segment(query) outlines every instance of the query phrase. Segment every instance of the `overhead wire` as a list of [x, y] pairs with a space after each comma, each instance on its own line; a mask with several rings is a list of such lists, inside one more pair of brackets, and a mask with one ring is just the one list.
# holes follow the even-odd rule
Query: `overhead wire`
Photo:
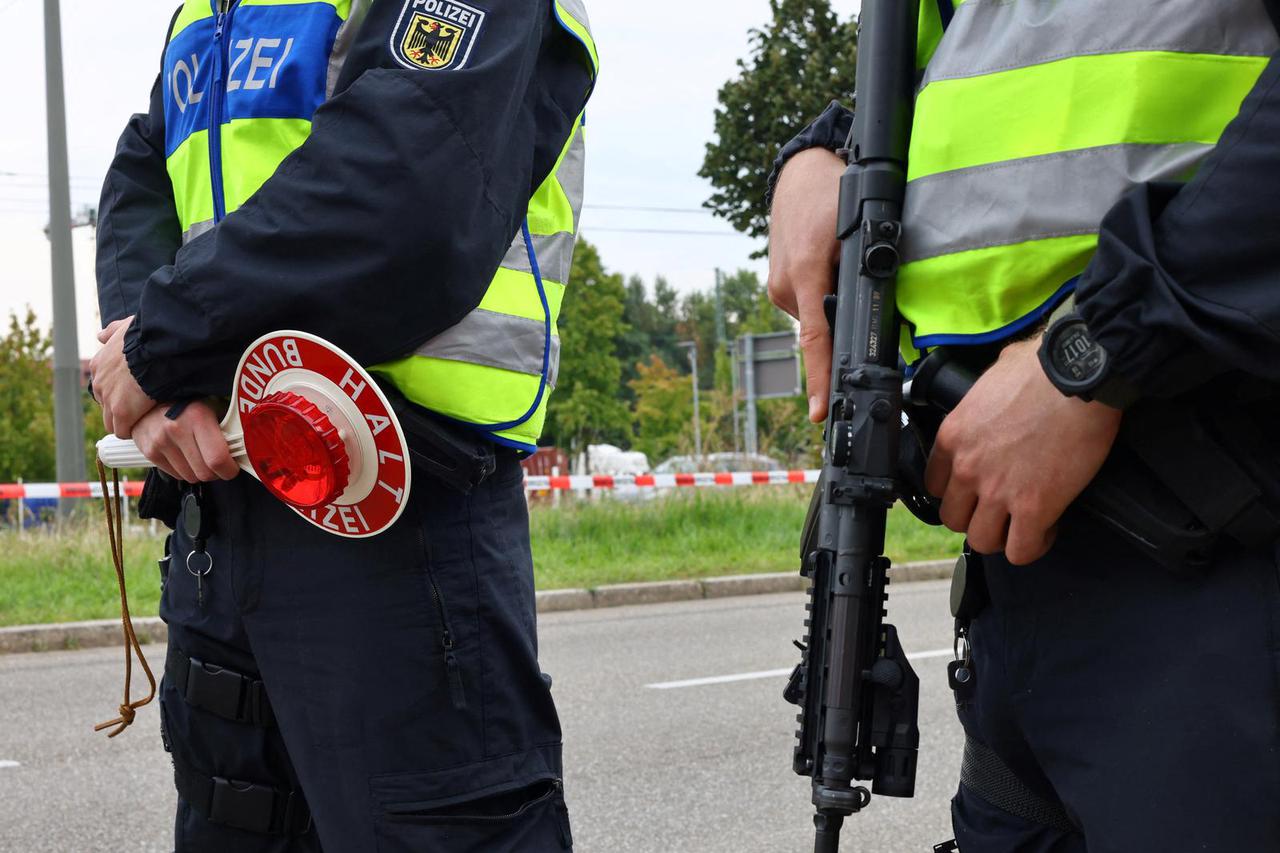
[[710, 215], [714, 212], [707, 208], [685, 207], [675, 207], [611, 204], [588, 203], [583, 205], [585, 209], [670, 213]]
[[[583, 209], [605, 211], [713, 216], [713, 211], [707, 208], [695, 207], [598, 203], [586, 203]], [[585, 231], [607, 233], [628, 233], [679, 236], [737, 237], [746, 236], [736, 232], [705, 229], [690, 229], [623, 227], [600, 227], [584, 226]], [[46, 174], [0, 170], [0, 193], [7, 189], [26, 191], [48, 190], [40, 181], [48, 180]], [[19, 195], [11, 196], [0, 194], [0, 207], [13, 203], [44, 205], [45, 199]], [[100, 179], [82, 175], [75, 175], [70, 177], [73, 187], [85, 191], [96, 190]], [[5, 8], [0, 5], [0, 13]]]
[[[583, 225], [583, 230], [587, 232], [608, 233], [625, 233], [686, 236], [739, 237], [744, 235], [730, 231], [704, 229], [662, 228], [612, 226], [598, 227]], [[680, 214], [715, 215], [711, 209], [699, 207], [661, 206], [596, 203], [586, 203], [583, 208], [587, 210], [602, 210], [622, 212]]]
[[745, 237], [746, 235], [735, 232], [692, 229], [629, 228], [621, 227], [599, 227], [583, 226], [582, 231], [587, 232], [655, 234], [689, 236]]

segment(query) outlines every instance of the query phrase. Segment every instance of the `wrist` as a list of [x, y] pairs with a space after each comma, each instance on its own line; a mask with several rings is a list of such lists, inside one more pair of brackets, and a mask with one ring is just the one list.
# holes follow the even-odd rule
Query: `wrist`
[[782, 174], [790, 161], [810, 151], [826, 152], [832, 156], [845, 145], [853, 123], [853, 113], [834, 100], [815, 121], [786, 143], [779, 151], [767, 180], [765, 202], [770, 208]]

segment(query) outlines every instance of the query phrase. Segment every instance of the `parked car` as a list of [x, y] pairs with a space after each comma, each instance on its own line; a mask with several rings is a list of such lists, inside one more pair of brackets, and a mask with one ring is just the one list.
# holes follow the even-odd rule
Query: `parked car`
[[704, 454], [701, 458], [689, 455], [672, 456], [660, 464], [652, 471], [659, 474], [711, 472], [756, 471], [782, 470], [783, 466], [777, 461], [763, 454], [723, 452], [719, 453]]
[[585, 459], [580, 455], [575, 471], [581, 471], [585, 468], [585, 473], [593, 475], [599, 474], [610, 475], [637, 475], [647, 473], [650, 469], [648, 457], [643, 453], [635, 451], [625, 451], [615, 446], [606, 444], [588, 445], [588, 451]]

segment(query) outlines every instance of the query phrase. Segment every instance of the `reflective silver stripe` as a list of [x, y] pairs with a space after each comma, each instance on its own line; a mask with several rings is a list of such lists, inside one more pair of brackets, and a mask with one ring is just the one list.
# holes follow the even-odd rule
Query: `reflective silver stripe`
[[1115, 145], [1059, 153], [931, 175], [908, 183], [904, 208], [903, 261], [909, 262], [987, 247], [1096, 232], [1104, 215], [1124, 192], [1139, 182], [1182, 179], [1213, 149], [1212, 145], [1190, 143], [1166, 145]]
[[347, 18], [339, 27], [329, 59], [326, 86], [326, 98], [333, 96], [340, 74], [365, 17], [372, 4], [372, 0], [352, 0]]
[[580, 24], [589, 31], [591, 29], [584, 0], [559, 0], [560, 6]]
[[584, 128], [580, 124], [576, 127], [574, 135], [556, 173], [556, 178], [566, 195], [572, 209], [574, 218], [573, 229], [577, 233], [584, 198], [585, 158]]
[[547, 382], [549, 391], [554, 389], [557, 385], [559, 369], [561, 345], [560, 339], [558, 335], [551, 336], [551, 347], [550, 358], [548, 364], [548, 375]]
[[[451, 328], [423, 344], [416, 351], [417, 355], [476, 364], [537, 376], [542, 374], [546, 335], [545, 321], [522, 318], [481, 309], [476, 309]], [[552, 365], [557, 360], [559, 346], [558, 338], [552, 337]]]
[[1079, 56], [1134, 51], [1167, 51], [1219, 55], [1269, 56], [1280, 48], [1280, 39], [1260, 0], [1016, 0], [968, 0], [959, 7], [926, 70], [922, 87], [940, 80], [979, 76]]
[[[546, 280], [567, 284], [576, 240], [575, 235], [568, 232], [560, 232], [550, 235], [531, 235], [541, 275]], [[523, 235], [517, 235], [501, 265], [505, 268], [531, 274], [532, 268], [525, 246]]]
[[183, 235], [182, 240], [184, 246], [191, 241], [214, 228], [215, 223], [212, 219], [192, 224]]

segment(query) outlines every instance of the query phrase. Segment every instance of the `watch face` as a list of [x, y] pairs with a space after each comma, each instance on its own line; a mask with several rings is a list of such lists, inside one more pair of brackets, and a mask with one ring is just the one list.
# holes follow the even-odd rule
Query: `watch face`
[[1106, 365], [1106, 352], [1102, 347], [1093, 341], [1088, 332], [1087, 326], [1082, 322], [1073, 322], [1065, 325], [1058, 333], [1052, 343], [1050, 354], [1054, 369], [1060, 378], [1072, 384], [1087, 384], [1101, 375]]

